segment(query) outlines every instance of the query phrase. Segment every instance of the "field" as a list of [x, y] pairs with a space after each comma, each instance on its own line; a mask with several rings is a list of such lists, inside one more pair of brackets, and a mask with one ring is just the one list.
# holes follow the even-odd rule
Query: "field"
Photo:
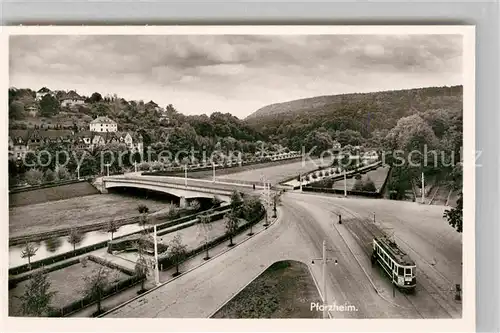
[[[49, 290], [56, 292], [51, 301], [51, 306], [58, 308], [63, 307], [83, 297], [82, 293], [85, 287], [85, 282], [83, 277], [92, 275], [94, 271], [102, 267], [101, 265], [89, 260], [85, 268], [79, 263], [69, 266], [65, 268], [48, 273], [48, 279], [51, 285]], [[14, 289], [9, 290], [9, 316], [21, 316], [21, 302], [17, 297], [22, 296], [29, 280], [21, 281]], [[121, 280], [128, 278], [129, 276], [118, 270], [113, 269], [111, 274], [110, 283], [115, 284]]]
[[323, 164], [319, 159], [313, 160], [297, 161], [290, 163], [267, 166], [260, 165], [248, 166], [249, 169], [227, 175], [217, 176], [218, 179], [222, 180], [226, 179], [231, 180], [243, 180], [257, 183], [262, 182], [261, 175], [265, 175], [267, 180], [274, 184], [284, 181], [286, 179], [299, 175], [299, 173], [306, 173], [317, 169], [331, 160], [326, 158], [325, 157]]
[[302, 263], [294, 261], [281, 261], [273, 264], [263, 273], [240, 292], [213, 316], [213, 318], [322, 318], [322, 311], [311, 311], [310, 306], [311, 303], [322, 303], [317, 289], [306, 265]]
[[[375, 170], [370, 171], [363, 175], [362, 176], [362, 182], [366, 181], [368, 177], [373, 181], [378, 192], [386, 179], [389, 168], [387, 167], [380, 167]], [[344, 190], [344, 180], [342, 179], [336, 181], [333, 186], [334, 189]], [[347, 179], [347, 190], [351, 190], [356, 180], [354, 177]]]
[[9, 210], [9, 237], [14, 237], [76, 226], [88, 225], [106, 221], [115, 218], [125, 218], [134, 216], [138, 214], [137, 207], [140, 203], [148, 206], [151, 213], [166, 207], [168, 203], [158, 200], [142, 199], [115, 194], [98, 194], [87, 196], [48, 202], [19, 207], [11, 207]]
[[80, 197], [93, 194], [97, 194], [100, 192], [88, 182], [78, 182], [80, 183], [75, 183], [32, 190], [9, 194], [9, 207], [28, 205], [64, 199], [67, 199], [75, 197]]
[[[158, 236], [158, 242], [167, 245], [176, 235], [181, 234], [182, 243], [187, 246], [187, 251], [189, 251], [198, 248], [203, 245], [205, 241], [204, 234], [200, 229], [198, 225], [194, 225], [189, 227], [160, 236]], [[225, 224], [225, 219], [221, 219], [210, 223], [211, 229], [209, 233], [209, 240], [212, 240], [218, 237], [223, 235], [226, 231]], [[137, 252], [123, 252], [115, 255], [125, 259], [130, 260], [135, 262], [137, 259]], [[244, 220], [240, 220], [240, 224], [241, 226]]]

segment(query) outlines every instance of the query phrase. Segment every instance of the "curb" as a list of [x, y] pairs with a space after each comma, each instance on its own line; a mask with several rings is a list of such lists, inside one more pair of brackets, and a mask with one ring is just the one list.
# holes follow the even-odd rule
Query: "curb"
[[[404, 307], [389, 300], [382, 295], [365, 269], [360, 262], [354, 253], [342, 234], [339, 231], [337, 227], [333, 224], [334, 227], [337, 232], [344, 242], [344, 243], [349, 250], [352, 255], [363, 272], [368, 279], [372, 287], [376, 293], [380, 297], [385, 301], [397, 307], [404, 309], [408, 307]], [[347, 232], [351, 233], [349, 229], [346, 228]]]
[[261, 271], [247, 283], [235, 293], [228, 299], [213, 312], [207, 317], [210, 318], [211, 318], [227, 304], [236, 296], [249, 285], [267, 270], [272, 264], [266, 267]]
[[[319, 294], [324, 303], [327, 303], [324, 301], [324, 297], [322, 291], [320, 289], [316, 279], [311, 269], [310, 265], [307, 264], [308, 269], [315, 284]], [[330, 319], [334, 319], [333, 318], [330, 311], [327, 311], [328, 315]]]
[[215, 259], [251, 239], [262, 232], [266, 230], [276, 222], [279, 218], [275, 218], [267, 227], [257, 232], [231, 247], [220, 253], [212, 257], [208, 260], [204, 261], [198, 265], [184, 272], [177, 276], [158, 285], [142, 294], [135, 297], [113, 308], [98, 316], [97, 318], [101, 318], [115, 311], [136, 300], [174, 281], [188, 273], [198, 268]]

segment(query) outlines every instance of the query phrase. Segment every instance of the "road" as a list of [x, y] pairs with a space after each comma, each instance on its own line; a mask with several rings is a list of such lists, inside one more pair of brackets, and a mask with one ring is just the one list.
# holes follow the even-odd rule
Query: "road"
[[[196, 188], [196, 187], [203, 188], [221, 190], [226, 191], [230, 191], [237, 190], [241, 192], [252, 192], [253, 190], [252, 185], [246, 184], [239, 184], [235, 181], [227, 182], [221, 181], [213, 182], [209, 180], [204, 180], [188, 178], [186, 183], [184, 178], [180, 177], [162, 176], [143, 176], [138, 173], [130, 173], [123, 175], [116, 175], [108, 177], [114, 179], [138, 179], [157, 182], [183, 186], [187, 184], [187, 187]], [[262, 185], [256, 182], [256, 188], [258, 189]], [[104, 177], [104, 181], [107, 177]]]
[[[309, 265], [316, 281], [321, 281], [321, 264], [311, 265], [311, 259], [321, 257], [322, 240], [326, 239], [329, 255], [337, 259], [338, 265], [330, 263], [327, 270], [327, 284], [328, 304], [354, 305], [358, 311], [344, 312], [337, 311], [330, 313], [333, 318], [441, 318], [460, 317], [461, 305], [454, 301], [449, 285], [461, 282], [461, 238], [441, 218], [442, 212], [440, 207], [381, 200], [327, 197], [313, 194], [295, 193], [286, 193], [279, 208], [279, 219], [268, 229], [223, 255], [146, 295], [110, 313], [106, 317], [185, 318], [205, 318], [209, 316], [275, 261], [286, 259], [299, 260]], [[392, 227], [396, 236], [416, 261], [418, 266], [418, 287], [415, 295], [405, 295], [397, 291], [393, 294], [392, 288], [386, 277], [371, 265], [367, 252], [370, 228], [368, 223], [374, 212], [377, 220], [384, 221], [382, 227]], [[339, 211], [343, 216], [343, 225], [337, 225]]]

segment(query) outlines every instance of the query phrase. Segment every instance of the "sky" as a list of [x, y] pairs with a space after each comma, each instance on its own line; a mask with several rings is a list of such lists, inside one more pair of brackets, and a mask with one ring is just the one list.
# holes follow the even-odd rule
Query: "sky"
[[249, 35], [179, 35], [173, 36], [143, 35], [101, 36], [91, 35], [10, 35], [10, 86], [37, 90], [44, 86], [52, 90], [74, 90], [89, 97], [94, 91], [104, 95], [115, 94], [128, 100], [152, 100], [163, 107], [171, 103], [179, 112], [189, 115], [217, 112], [230, 113], [240, 118], [244, 118], [258, 109], [270, 104], [323, 95], [403, 89], [433, 86], [462, 85], [462, 37], [458, 35]]

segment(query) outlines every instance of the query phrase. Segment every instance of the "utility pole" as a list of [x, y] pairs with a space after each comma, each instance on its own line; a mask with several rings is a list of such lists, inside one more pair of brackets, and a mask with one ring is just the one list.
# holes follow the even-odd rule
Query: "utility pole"
[[323, 314], [323, 319], [329, 318], [328, 317], [328, 313], [327, 309], [328, 307], [327, 300], [327, 288], [326, 269], [326, 265], [327, 261], [326, 254], [326, 242], [327, 241], [323, 240], [322, 251], [322, 265], [323, 285], [323, 307], [324, 305]]
[[212, 165], [213, 169], [212, 167], [213, 171], [213, 183], [217, 182], [216, 181], [215, 166], [215, 165], [213, 162]]
[[137, 172], [137, 161], [134, 161], [134, 168], [136, 174]]
[[[323, 306], [323, 318], [326, 319], [330, 316], [328, 316], [327, 285], [327, 273], [326, 269], [327, 265], [328, 262], [333, 260], [336, 266], [338, 264], [337, 259], [329, 258], [327, 258], [327, 255], [326, 240], [323, 240], [322, 247], [322, 258], [312, 260], [312, 264], [314, 264], [315, 260], [321, 260], [322, 264], [322, 280]], [[327, 250], [330, 251], [335, 252], [337, 251], [331, 250]]]
[[422, 171], [422, 204], [426, 203], [425, 202], [425, 191], [424, 178], [424, 174]]
[[158, 285], [160, 284], [159, 277], [158, 256], [157, 235], [157, 232], [156, 223], [154, 226], [154, 244], [155, 262], [155, 279], [156, 285]]
[[78, 164], [77, 169], [77, 179], [80, 180], [80, 172], [79, 171], [80, 167]]
[[300, 191], [302, 191], [303, 181], [303, 176], [301, 175], [299, 175], [300, 189]]
[[107, 175], [109, 178], [109, 164], [106, 164], [107, 170]]

